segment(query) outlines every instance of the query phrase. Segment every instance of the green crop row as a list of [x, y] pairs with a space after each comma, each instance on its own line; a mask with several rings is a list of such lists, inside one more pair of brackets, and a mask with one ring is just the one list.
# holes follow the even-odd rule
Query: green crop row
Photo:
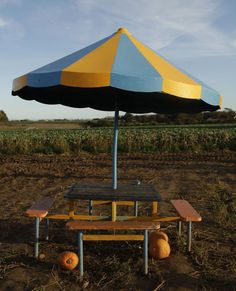
[[[224, 150], [229, 151], [236, 151], [236, 128], [211, 128], [143, 128], [122, 128], [119, 130], [118, 149], [119, 152], [204, 152]], [[112, 147], [113, 137], [113, 129], [100, 128], [98, 129], [78, 129], [44, 130], [40, 129], [22, 130], [0, 131], [0, 154], [24, 154], [41, 153], [48, 154], [55, 153], [59, 154], [66, 153], [76, 153], [81, 151], [85, 151], [94, 153], [101, 152], [110, 152]]]

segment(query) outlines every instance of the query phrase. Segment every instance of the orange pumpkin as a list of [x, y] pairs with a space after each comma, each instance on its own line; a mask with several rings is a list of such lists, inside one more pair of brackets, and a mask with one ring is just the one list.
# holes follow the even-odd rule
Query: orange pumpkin
[[167, 241], [168, 242], [169, 240], [167, 234], [162, 231], [153, 231], [149, 233], [149, 242], [151, 243], [156, 240], [159, 239], [163, 239]]
[[62, 268], [68, 270], [72, 270], [78, 265], [79, 259], [76, 253], [68, 251], [65, 251], [59, 255], [59, 263]]
[[167, 258], [170, 254], [170, 248], [169, 244], [166, 240], [162, 239], [158, 239], [154, 241], [149, 245], [149, 252], [150, 256], [157, 260], [158, 259], [162, 259]]

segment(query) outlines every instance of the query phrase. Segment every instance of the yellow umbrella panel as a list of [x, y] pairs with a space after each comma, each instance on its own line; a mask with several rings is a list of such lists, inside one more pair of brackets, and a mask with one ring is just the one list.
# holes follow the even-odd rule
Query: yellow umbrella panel
[[140, 113], [154, 112], [158, 113], [190, 112], [198, 112], [206, 110], [216, 110], [220, 108], [221, 104], [221, 97], [219, 93], [202, 82], [183, 72], [132, 36], [126, 29], [120, 28], [116, 33], [70, 55], [20, 77], [14, 80], [12, 95], [18, 95], [25, 99], [29, 100], [33, 99], [43, 103], [54, 104], [61, 104], [74, 107], [89, 107], [101, 110], [114, 110], [117, 105], [121, 111]]

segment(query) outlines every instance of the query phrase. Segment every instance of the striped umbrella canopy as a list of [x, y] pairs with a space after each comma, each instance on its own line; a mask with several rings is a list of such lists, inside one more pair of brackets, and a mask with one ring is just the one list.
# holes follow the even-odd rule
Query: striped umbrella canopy
[[193, 113], [204, 111], [213, 111], [221, 108], [221, 97], [219, 93], [202, 82], [182, 71], [132, 36], [126, 28], [120, 28], [117, 32], [89, 46], [49, 64], [17, 78], [13, 82], [13, 89], [12, 94], [27, 100], [35, 100], [42, 103], [51, 104], [60, 104], [72, 107], [82, 108], [87, 107], [100, 110], [111, 111], [115, 110], [115, 123], [113, 149], [113, 187], [116, 188], [117, 137], [118, 133], [117, 126], [119, 110], [132, 113], [176, 113], [180, 112]]

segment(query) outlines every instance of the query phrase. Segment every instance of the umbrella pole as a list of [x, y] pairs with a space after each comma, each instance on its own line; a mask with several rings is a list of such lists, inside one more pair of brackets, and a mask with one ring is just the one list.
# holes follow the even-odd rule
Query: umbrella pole
[[118, 123], [119, 111], [117, 105], [115, 109], [114, 127], [113, 145], [112, 150], [112, 183], [113, 189], [117, 189], [117, 153], [118, 135]]

